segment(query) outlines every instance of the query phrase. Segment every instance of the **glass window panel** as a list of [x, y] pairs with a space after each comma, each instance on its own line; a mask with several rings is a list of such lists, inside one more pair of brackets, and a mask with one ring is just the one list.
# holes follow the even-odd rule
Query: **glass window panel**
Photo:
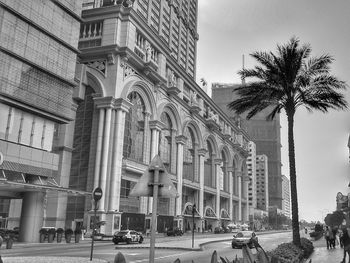
[[49, 151], [53, 150], [52, 149], [53, 138], [54, 132], [54, 122], [53, 122], [46, 120], [45, 123], [45, 128], [43, 142], [43, 149]]
[[143, 161], [143, 152], [144, 130], [144, 123], [145, 119], [144, 116], [144, 112], [145, 108], [143, 100], [137, 92], [133, 92], [129, 94], [128, 98], [132, 105], [129, 111], [126, 115], [125, 125], [124, 140], [124, 146], [123, 153], [124, 157], [132, 159], [141, 162]]
[[20, 143], [26, 145], [30, 145], [31, 141], [31, 137], [33, 124], [33, 115], [27, 113], [23, 113], [21, 130]]
[[8, 134], [8, 140], [14, 142], [18, 143], [18, 139], [21, 121], [22, 116], [22, 112], [21, 111], [14, 108], [11, 108], [10, 120]]
[[10, 107], [4, 104], [0, 104], [0, 139], [5, 139], [6, 132], [8, 120]]
[[35, 117], [33, 131], [33, 135], [32, 146], [36, 148], [42, 148], [42, 141], [44, 125], [45, 120], [44, 119], [39, 117]]

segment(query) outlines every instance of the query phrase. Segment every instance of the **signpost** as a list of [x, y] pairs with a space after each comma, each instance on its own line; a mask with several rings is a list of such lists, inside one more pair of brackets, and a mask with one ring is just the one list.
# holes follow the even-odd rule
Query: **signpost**
[[103, 195], [102, 189], [100, 187], [96, 187], [93, 192], [94, 206], [94, 215], [93, 226], [93, 230], [91, 238], [92, 238], [91, 245], [90, 261], [92, 261], [93, 254], [94, 240], [95, 233], [96, 229], [96, 225], [97, 209], [97, 205], [98, 201], [102, 198], [102, 193]]
[[158, 197], [177, 198], [177, 191], [174, 185], [166, 171], [166, 169], [159, 155], [156, 155], [152, 160], [148, 168], [141, 177], [138, 183], [134, 186], [129, 195], [130, 196], [136, 196], [134, 197], [144, 196], [153, 197], [152, 217], [151, 222], [151, 232], [150, 247], [149, 262], [154, 263], [155, 253], [155, 237], [156, 227], [157, 209]]

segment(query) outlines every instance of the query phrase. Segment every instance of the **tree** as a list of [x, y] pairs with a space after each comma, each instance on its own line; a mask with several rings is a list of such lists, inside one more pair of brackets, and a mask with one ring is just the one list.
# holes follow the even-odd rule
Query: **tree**
[[318, 110], [326, 114], [329, 109], [343, 110], [347, 108], [347, 104], [343, 94], [339, 91], [346, 89], [347, 86], [345, 82], [339, 80], [330, 73], [330, 65], [333, 61], [332, 57], [326, 54], [318, 57], [310, 57], [311, 47], [307, 44], [300, 46], [299, 39], [292, 37], [286, 45], [277, 45], [277, 52], [254, 52], [250, 54], [260, 65], [256, 66], [252, 69], [243, 69], [238, 73], [245, 78], [253, 78], [252, 82], [233, 89], [238, 94], [238, 98], [228, 104], [228, 108], [239, 114], [247, 112], [247, 119], [251, 118], [258, 113], [266, 109], [268, 110], [267, 120], [272, 120], [276, 114], [282, 111], [286, 113], [288, 124], [288, 137], [289, 169], [291, 190], [293, 241], [294, 244], [300, 246], [299, 220], [298, 209], [296, 171], [294, 136], [294, 118], [297, 108], [301, 106], [305, 107], [309, 111]]
[[345, 216], [342, 211], [335, 211], [331, 214], [327, 214], [327, 215], [324, 220], [326, 224], [332, 227], [341, 225], [343, 221], [345, 218]]

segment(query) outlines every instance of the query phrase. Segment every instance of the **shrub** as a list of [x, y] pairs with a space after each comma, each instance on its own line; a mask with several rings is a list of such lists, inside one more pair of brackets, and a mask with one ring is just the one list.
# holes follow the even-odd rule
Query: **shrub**
[[73, 234], [73, 230], [69, 228], [65, 230], [65, 235], [67, 236], [68, 235], [72, 235]]
[[308, 258], [312, 253], [314, 251], [314, 247], [312, 242], [306, 238], [301, 238], [301, 247], [303, 251], [303, 256], [304, 258]]
[[65, 231], [61, 228], [58, 228], [56, 231], [57, 234], [63, 234], [64, 232]]
[[48, 229], [47, 233], [50, 234], [55, 234], [56, 232], [55, 228], [51, 228], [49, 229]]
[[45, 228], [41, 228], [39, 231], [40, 234], [48, 234], [48, 230]]
[[280, 244], [277, 248], [269, 252], [268, 253], [270, 257], [276, 257], [282, 263], [299, 262], [303, 257], [303, 250], [300, 248], [296, 246], [291, 242], [289, 243], [284, 243]]

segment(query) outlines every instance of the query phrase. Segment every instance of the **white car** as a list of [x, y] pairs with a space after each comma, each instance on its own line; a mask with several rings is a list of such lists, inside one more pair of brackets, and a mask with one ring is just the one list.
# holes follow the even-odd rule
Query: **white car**
[[250, 249], [251, 248], [254, 246], [254, 242], [258, 242], [258, 238], [255, 233], [256, 232], [250, 231], [241, 231], [239, 232], [233, 236], [232, 243], [232, 248], [242, 248], [243, 245], [248, 245]]

